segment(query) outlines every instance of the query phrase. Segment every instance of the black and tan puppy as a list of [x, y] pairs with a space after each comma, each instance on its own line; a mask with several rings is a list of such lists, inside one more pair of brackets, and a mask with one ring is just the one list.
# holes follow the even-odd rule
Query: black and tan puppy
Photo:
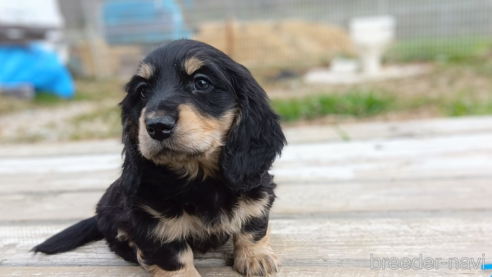
[[199, 276], [193, 264], [193, 250], [204, 252], [222, 245], [232, 236], [234, 247], [234, 268], [244, 275], [267, 275], [278, 271], [279, 261], [269, 245], [268, 219], [270, 209], [275, 199], [273, 177], [267, 172], [285, 144], [285, 139], [278, 122], [278, 117], [270, 108], [267, 96], [246, 68], [230, 59], [227, 55], [206, 44], [189, 40], [181, 40], [166, 44], [156, 49], [143, 60], [137, 73], [126, 86], [127, 94], [121, 104], [122, 112], [124, 159], [122, 175], [108, 189], [98, 204], [96, 215], [72, 226], [35, 247], [32, 251], [50, 254], [65, 252], [91, 241], [106, 239], [110, 249], [126, 260], [138, 263], [156, 276]]

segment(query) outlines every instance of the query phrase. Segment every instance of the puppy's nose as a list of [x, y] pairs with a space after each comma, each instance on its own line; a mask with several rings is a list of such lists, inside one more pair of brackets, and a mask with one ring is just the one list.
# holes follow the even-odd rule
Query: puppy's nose
[[162, 116], [164, 117], [154, 118], [146, 120], [146, 127], [147, 131], [151, 138], [155, 140], [161, 141], [165, 139], [170, 137], [172, 129], [174, 128], [175, 124], [175, 120], [173, 117], [169, 116]]

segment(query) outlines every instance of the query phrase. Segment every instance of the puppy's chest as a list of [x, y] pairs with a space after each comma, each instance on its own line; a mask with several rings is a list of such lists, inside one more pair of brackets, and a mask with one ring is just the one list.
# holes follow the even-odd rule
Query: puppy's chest
[[178, 239], [194, 239], [205, 240], [213, 236], [221, 236], [225, 234], [231, 234], [239, 232], [244, 224], [251, 218], [261, 217], [268, 212], [268, 195], [260, 198], [255, 199], [239, 197], [227, 205], [202, 205], [192, 202], [180, 204], [180, 213], [176, 215], [171, 216], [153, 209], [147, 206], [143, 207], [145, 211], [152, 215], [157, 221], [153, 230], [152, 235], [157, 239], [163, 241], [170, 241]]

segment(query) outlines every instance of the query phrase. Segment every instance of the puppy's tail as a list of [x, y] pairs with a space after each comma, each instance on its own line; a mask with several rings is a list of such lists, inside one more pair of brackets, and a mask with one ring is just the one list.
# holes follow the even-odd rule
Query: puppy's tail
[[31, 250], [36, 253], [41, 252], [47, 254], [53, 254], [65, 252], [72, 250], [87, 243], [103, 239], [103, 236], [98, 229], [97, 224], [97, 220], [95, 216], [84, 220], [74, 225], [51, 237], [41, 244], [38, 245]]

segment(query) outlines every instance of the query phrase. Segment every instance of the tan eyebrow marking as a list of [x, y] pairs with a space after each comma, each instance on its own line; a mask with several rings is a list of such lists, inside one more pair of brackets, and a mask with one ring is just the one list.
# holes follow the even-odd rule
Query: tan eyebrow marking
[[153, 76], [154, 70], [152, 66], [152, 65], [145, 63], [141, 63], [137, 71], [137, 75], [146, 79], [149, 79]]
[[199, 59], [195, 57], [191, 57], [184, 63], [184, 67], [187, 74], [190, 75], [191, 75], [197, 70], [205, 63]]

